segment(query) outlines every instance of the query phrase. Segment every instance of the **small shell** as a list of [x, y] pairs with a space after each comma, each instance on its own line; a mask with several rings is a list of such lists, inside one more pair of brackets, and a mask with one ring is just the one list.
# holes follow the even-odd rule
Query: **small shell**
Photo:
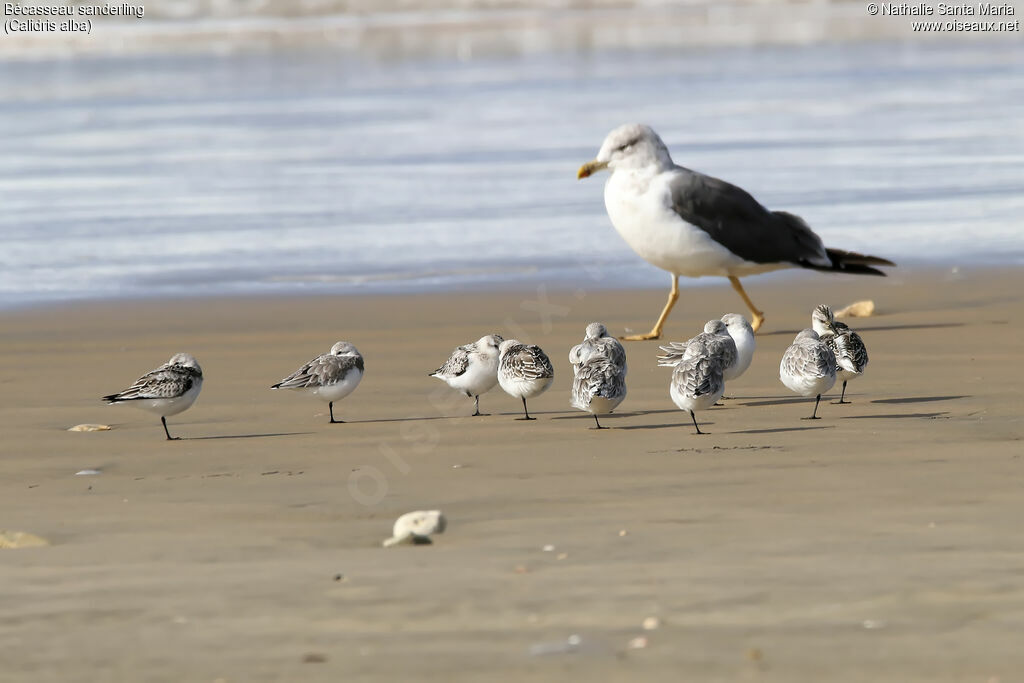
[[12, 549], [47, 546], [51, 544], [43, 538], [27, 532], [0, 530], [0, 549]]
[[109, 425], [87, 423], [76, 425], [66, 430], [72, 432], [87, 432], [108, 431], [112, 429]]
[[393, 527], [393, 536], [382, 543], [385, 548], [402, 543], [427, 544], [431, 543], [429, 536], [435, 533], [439, 534], [444, 532], [447, 522], [441, 511], [436, 510], [430, 511], [416, 511], [405, 514], [398, 518]]
[[861, 300], [853, 303], [838, 311], [835, 311], [834, 315], [836, 318], [851, 317], [870, 317], [874, 314], [875, 308], [875, 303], [871, 300]]

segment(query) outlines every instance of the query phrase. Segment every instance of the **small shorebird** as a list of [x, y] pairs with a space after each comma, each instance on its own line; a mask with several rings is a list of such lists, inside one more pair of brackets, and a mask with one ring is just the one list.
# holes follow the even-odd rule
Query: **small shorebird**
[[576, 174], [580, 180], [606, 168], [612, 172], [604, 188], [605, 207], [615, 229], [639, 256], [672, 275], [672, 285], [666, 305], [650, 333], [627, 336], [625, 340], [659, 339], [668, 316], [679, 296], [678, 279], [681, 275], [691, 277], [726, 276], [752, 313], [752, 329], [756, 332], [764, 322], [764, 314], [750, 300], [740, 282], [739, 277], [793, 267], [840, 273], [885, 275], [873, 265], [894, 266], [886, 259], [825, 247], [820, 239], [800, 217], [783, 211], [769, 211], [747, 192], [724, 181], [674, 164], [667, 148], [655, 131], [644, 124], [626, 124], [610, 132], [595, 159], [582, 165]]
[[737, 351], [737, 361], [731, 368], [727, 368], [724, 374], [724, 378], [727, 382], [739, 378], [750, 366], [756, 346], [754, 331], [750, 323], [741, 314], [732, 313], [724, 315], [721, 319], [725, 324], [729, 335], [735, 343]]
[[495, 334], [482, 337], [475, 342], [457, 347], [443, 365], [429, 375], [445, 382], [452, 388], [475, 399], [475, 411], [472, 416], [480, 416], [479, 405], [479, 397], [493, 388], [498, 382], [497, 374], [500, 344], [503, 340], [501, 336]]
[[811, 417], [802, 419], [819, 419], [816, 414], [821, 394], [831, 389], [836, 380], [836, 361], [833, 353], [813, 329], [804, 329], [796, 336], [792, 345], [787, 348], [780, 365], [780, 379], [785, 386], [794, 392], [807, 397], [816, 396], [815, 406]]
[[569, 359], [575, 373], [584, 362], [595, 355], [604, 357], [620, 368], [624, 377], [628, 369], [627, 367], [625, 350], [619, 340], [609, 335], [606, 326], [599, 322], [589, 323], [585, 330], [584, 340], [569, 351]]
[[834, 403], [843, 404], [851, 403], [844, 400], [847, 381], [862, 376], [869, 362], [867, 350], [862, 338], [844, 323], [835, 321], [832, 310], [826, 305], [819, 305], [812, 314], [812, 326], [836, 357], [837, 378], [843, 382], [841, 399]]
[[352, 343], [345, 341], [339, 341], [332, 346], [330, 352], [316, 357], [278, 383], [271, 386], [272, 389], [287, 389], [305, 392], [329, 403], [330, 424], [344, 423], [333, 416], [333, 403], [346, 397], [356, 389], [364, 374], [364, 361], [362, 356]]
[[167, 428], [166, 417], [177, 415], [186, 410], [194, 403], [200, 392], [203, 380], [202, 370], [194, 357], [186, 353], [177, 353], [167, 363], [147, 373], [138, 379], [127, 389], [118, 393], [102, 397], [109, 404], [125, 402], [142, 409], [160, 416], [167, 440], [178, 440], [179, 437], [171, 437]]
[[739, 357], [736, 343], [728, 331], [727, 325], [721, 320], [710, 320], [705, 324], [703, 332], [685, 342], [671, 342], [666, 346], [659, 347], [665, 354], [658, 356], [659, 365], [665, 367], [677, 367], [690, 351], [691, 356], [697, 353], [717, 359], [723, 371], [723, 379], [729, 379], [729, 373], [735, 370], [739, 363]]
[[503, 390], [511, 396], [521, 399], [524, 407], [524, 416], [521, 420], [534, 420], [528, 412], [526, 399], [538, 396], [549, 388], [554, 379], [554, 369], [547, 355], [536, 345], [525, 345], [517, 340], [504, 340], [499, 347], [498, 381]]
[[685, 351], [683, 356], [675, 366], [670, 383], [670, 396], [677, 407], [690, 413], [697, 434], [706, 434], [700, 430], [695, 417], [695, 411], [709, 409], [723, 396], [725, 385], [720, 355], [716, 355], [705, 346], [694, 344]]
[[584, 360], [575, 371], [571, 393], [571, 405], [580, 410], [591, 413], [594, 417], [597, 429], [606, 429], [599, 424], [598, 415], [610, 414], [624, 399], [627, 393], [625, 380], [626, 370], [624, 364], [620, 366], [608, 357], [601, 355], [593, 355]]

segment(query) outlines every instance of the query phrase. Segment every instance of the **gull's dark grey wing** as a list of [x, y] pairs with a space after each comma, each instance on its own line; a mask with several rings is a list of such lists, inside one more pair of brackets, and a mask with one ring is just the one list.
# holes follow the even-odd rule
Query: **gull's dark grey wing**
[[808, 267], [827, 267], [830, 262], [820, 238], [797, 216], [784, 212], [769, 211], [744, 190], [725, 181], [678, 166], [670, 184], [672, 208], [682, 219], [706, 232], [715, 240], [745, 260], [757, 263], [787, 262]]

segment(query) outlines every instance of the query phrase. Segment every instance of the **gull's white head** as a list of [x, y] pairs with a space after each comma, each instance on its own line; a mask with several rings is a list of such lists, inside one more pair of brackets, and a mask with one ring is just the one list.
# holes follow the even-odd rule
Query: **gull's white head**
[[825, 305], [819, 305], [814, 310], [811, 317], [812, 323], [812, 328], [820, 335], [827, 333], [834, 333], [833, 325], [834, 319], [833, 313], [829, 306]]
[[345, 355], [353, 355], [358, 356], [360, 354], [354, 345], [346, 341], [340, 341], [331, 346], [330, 355], [342, 356]]
[[578, 178], [582, 179], [606, 168], [612, 171], [623, 169], [629, 170], [654, 166], [659, 169], [669, 168], [673, 163], [666, 145], [651, 127], [641, 124], [625, 124], [612, 131], [605, 139], [595, 160], [584, 164], [578, 171]]
[[585, 332], [585, 338], [588, 340], [593, 340], [608, 336], [607, 329], [605, 325], [599, 322], [595, 322], [588, 325]]
[[167, 365], [174, 365], [187, 367], [197, 370], [201, 376], [202, 371], [195, 357], [187, 353], [177, 353], [170, 358]]

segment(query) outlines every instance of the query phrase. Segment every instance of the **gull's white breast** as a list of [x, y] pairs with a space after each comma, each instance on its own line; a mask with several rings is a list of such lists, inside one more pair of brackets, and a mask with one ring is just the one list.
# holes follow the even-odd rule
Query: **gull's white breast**
[[705, 232], [683, 220], [671, 207], [671, 194], [669, 184], [676, 172], [670, 170], [652, 174], [641, 171], [616, 170], [612, 172], [605, 186], [605, 203], [608, 214], [616, 230], [637, 254], [653, 265], [677, 275], [696, 277], [712, 275], [727, 276], [739, 276], [765, 272], [785, 267], [789, 264], [760, 264], [747, 261], [735, 255]]

